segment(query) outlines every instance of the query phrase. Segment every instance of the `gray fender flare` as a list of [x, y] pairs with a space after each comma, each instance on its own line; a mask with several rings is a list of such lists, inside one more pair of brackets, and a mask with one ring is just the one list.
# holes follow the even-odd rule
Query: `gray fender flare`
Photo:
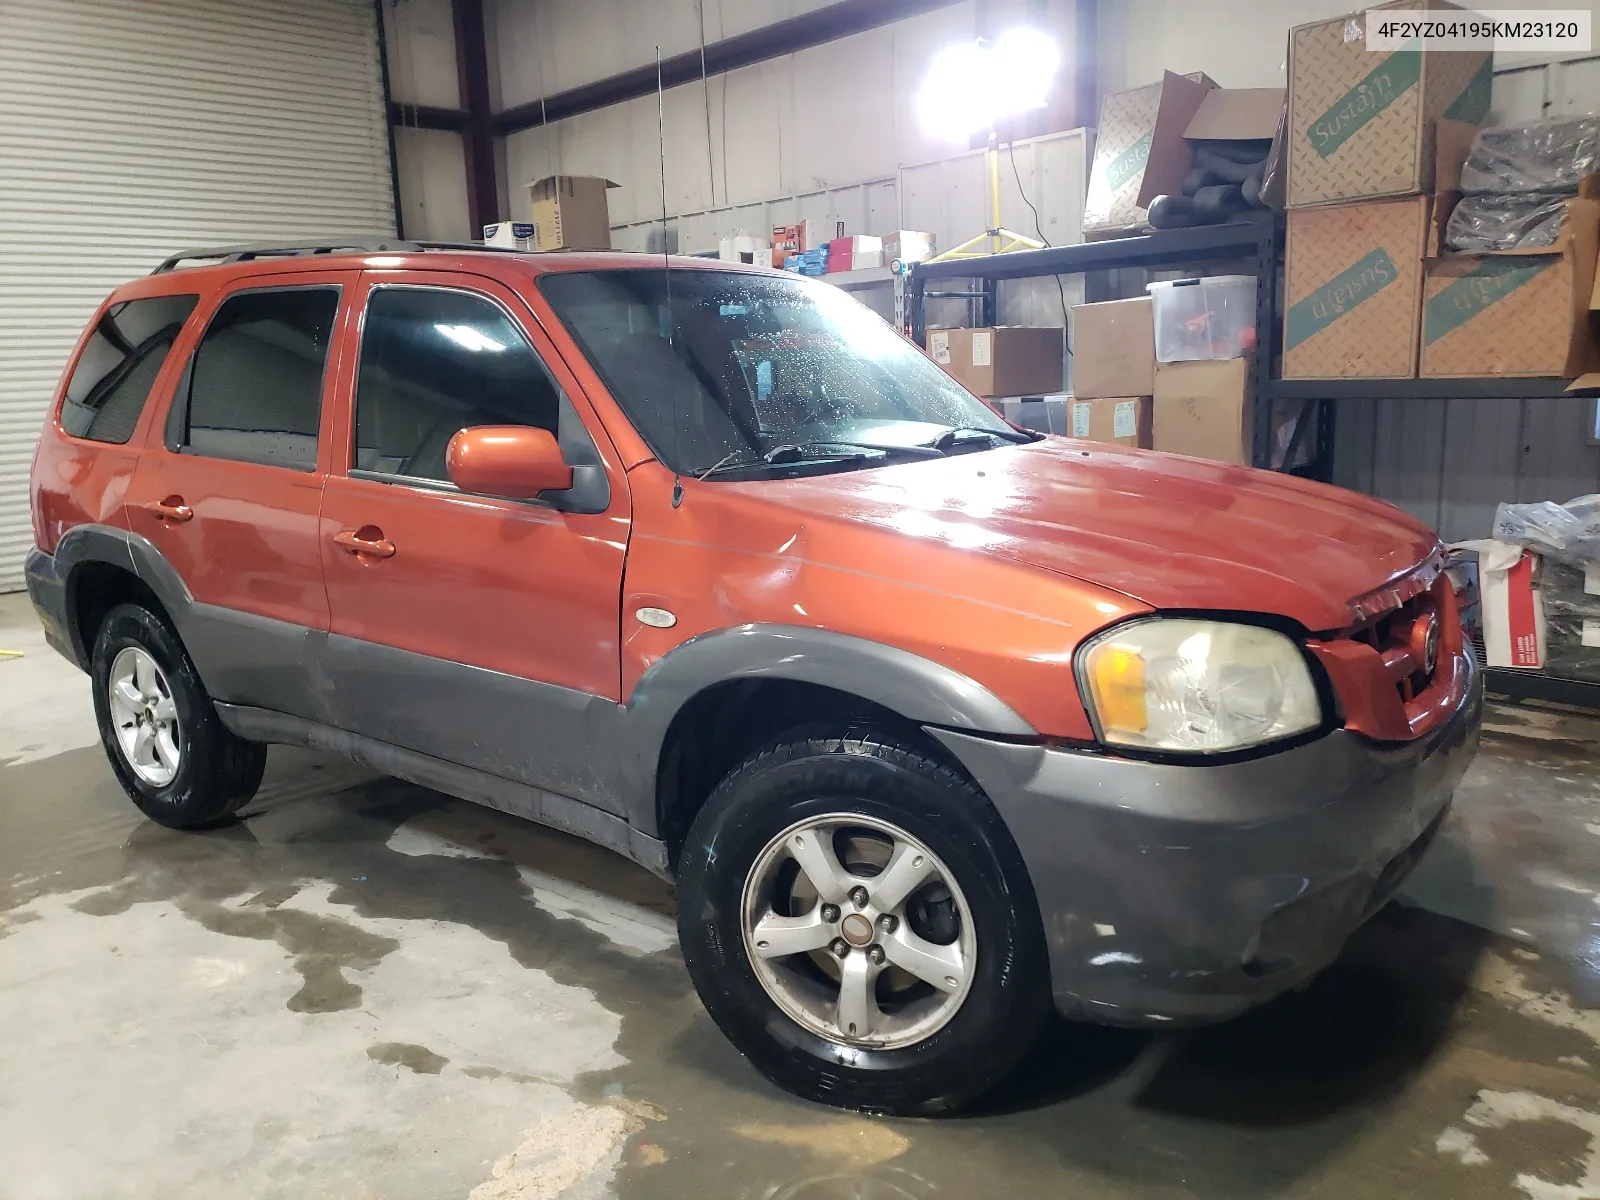
[[[102, 524], [87, 524], [73, 527], [59, 541], [54, 556], [57, 572], [65, 583], [69, 618], [76, 610], [74, 572], [78, 566], [91, 562], [105, 563], [129, 571], [150, 587], [179, 628], [181, 636], [188, 611], [195, 601], [180, 575], [149, 539], [126, 530]], [[73, 620], [70, 625], [73, 648], [86, 670], [93, 647], [82, 645], [82, 634]]]
[[626, 793], [637, 798], [635, 822], [657, 835], [656, 789], [658, 764], [673, 721], [688, 702], [707, 688], [734, 680], [778, 679], [822, 685], [870, 701], [919, 724], [1011, 737], [1037, 737], [1037, 730], [1010, 706], [978, 682], [947, 667], [907, 651], [865, 639], [813, 628], [761, 623], [734, 627], [693, 637], [654, 662], [639, 681], [627, 703], [628, 752], [622, 765]]

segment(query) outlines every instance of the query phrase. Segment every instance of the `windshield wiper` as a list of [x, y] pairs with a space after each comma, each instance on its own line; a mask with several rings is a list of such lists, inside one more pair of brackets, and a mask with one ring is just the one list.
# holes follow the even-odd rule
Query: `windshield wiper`
[[778, 465], [810, 460], [842, 460], [863, 461], [875, 456], [886, 459], [896, 455], [924, 458], [944, 457], [944, 451], [931, 445], [891, 445], [830, 439], [822, 441], [782, 444], [758, 455], [746, 454], [742, 451], [734, 451], [712, 466], [697, 474], [697, 478], [702, 480], [722, 471], [761, 465]]
[[924, 444], [925, 448], [936, 449], [941, 452], [947, 452], [959, 442], [959, 435], [966, 433], [982, 434], [1016, 444], [1031, 443], [1038, 440], [1038, 435], [1032, 434], [1009, 428], [1002, 429], [974, 426], [955, 426], [945, 430], [929, 443]]

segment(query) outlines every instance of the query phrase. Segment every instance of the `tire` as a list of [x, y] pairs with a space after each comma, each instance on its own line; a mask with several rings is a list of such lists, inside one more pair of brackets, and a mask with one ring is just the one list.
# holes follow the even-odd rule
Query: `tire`
[[[96, 634], [91, 663], [95, 708], [102, 742], [117, 780], [138, 808], [154, 821], [174, 829], [203, 828], [225, 822], [255, 794], [263, 777], [267, 747], [238, 738], [224, 727], [188, 655], [175, 633], [160, 616], [137, 604], [121, 604], [110, 610]], [[147, 727], [159, 727], [169, 735], [164, 747], [158, 734], [138, 741], [138, 753], [124, 748], [123, 738]], [[141, 707], [131, 692], [112, 693], [119, 680], [144, 694], [145, 704], [131, 727], [128, 715]]]
[[[813, 728], [789, 732], [733, 770], [710, 795], [688, 832], [678, 875], [678, 926], [686, 965], [703, 1003], [717, 1026], [761, 1072], [779, 1086], [810, 1100], [866, 1112], [917, 1115], [947, 1114], [968, 1105], [1004, 1079], [1036, 1043], [1050, 1010], [1044, 939], [1033, 891], [1010, 833], [981, 791], [967, 777], [898, 739], [861, 726]], [[879, 900], [897, 889], [888, 882], [898, 854], [924, 848], [932, 855], [932, 875], [899, 909], [909, 935], [916, 913], [943, 912], [940, 953], [960, 952], [965, 990], [941, 991], [906, 973], [909, 989], [888, 994], [916, 998], [888, 1016], [883, 978], [857, 984], [873, 1000], [866, 1038], [845, 1037], [844, 978], [858, 952], [876, 960], [885, 974], [906, 959], [891, 944], [897, 921], [860, 902], [864, 888], [851, 887], [843, 905], [826, 905], [819, 886], [815, 906], [800, 916], [794, 896], [811, 881], [795, 856], [792, 876], [783, 860], [809, 831], [836, 850], [834, 864], [870, 888], [875, 877], [846, 859], [881, 836], [892, 839]], [[786, 919], [807, 925], [827, 920], [829, 907], [840, 913], [829, 948], [769, 959], [756, 947], [781, 955], [761, 932]], [[853, 906], [864, 908], [874, 944], [862, 946], [860, 922], [847, 928]], [[916, 897], [938, 897], [944, 872], [955, 883], [936, 906]], [[837, 968], [840, 978], [829, 1019], [828, 984]], [[857, 839], [852, 819], [874, 826]]]

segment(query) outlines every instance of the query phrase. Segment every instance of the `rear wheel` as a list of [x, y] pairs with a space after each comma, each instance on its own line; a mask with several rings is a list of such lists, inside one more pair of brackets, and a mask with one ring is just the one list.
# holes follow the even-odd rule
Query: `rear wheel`
[[161, 824], [180, 829], [211, 826], [227, 819], [255, 794], [264, 773], [266, 747], [237, 738], [223, 726], [180, 640], [160, 617], [136, 603], [113, 607], [99, 627], [91, 660], [95, 706], [102, 740], [117, 780], [141, 811]]
[[732, 772], [713, 793], [691, 827], [679, 871], [679, 928], [687, 966], [711, 1017], [740, 1050], [777, 1084], [813, 1100], [871, 1111], [928, 1114], [959, 1109], [999, 1082], [1033, 1045], [1049, 1010], [1042, 933], [1020, 857], [997, 813], [970, 780], [908, 744], [858, 728], [791, 733]]

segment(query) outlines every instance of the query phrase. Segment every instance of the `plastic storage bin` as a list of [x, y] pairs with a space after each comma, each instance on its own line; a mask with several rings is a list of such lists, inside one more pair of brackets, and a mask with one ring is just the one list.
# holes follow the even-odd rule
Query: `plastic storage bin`
[[1160, 362], [1239, 358], [1253, 352], [1256, 344], [1256, 276], [1230, 275], [1151, 283], [1146, 286], [1153, 299], [1156, 359]]

